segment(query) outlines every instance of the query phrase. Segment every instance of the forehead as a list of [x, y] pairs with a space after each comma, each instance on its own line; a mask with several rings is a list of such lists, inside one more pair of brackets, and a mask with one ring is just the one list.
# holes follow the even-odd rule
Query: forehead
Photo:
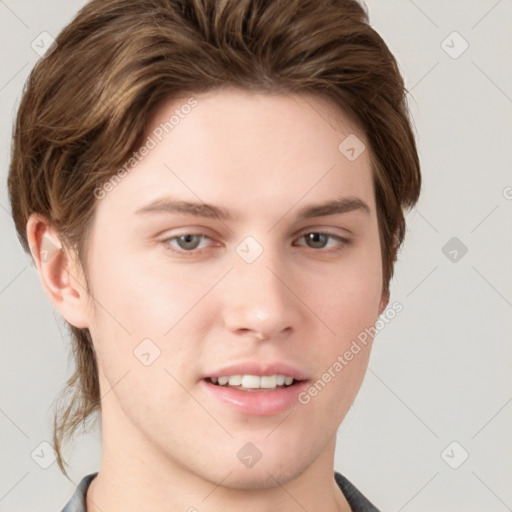
[[[232, 87], [228, 87], [198, 95], [181, 97], [162, 103], [150, 120], [148, 135], [154, 135], [160, 141], [172, 134], [172, 138], [181, 144], [189, 142], [189, 146], [197, 147], [204, 143], [224, 148], [230, 146], [230, 154], [245, 151], [249, 154], [259, 146], [263, 146], [262, 157], [267, 154], [273, 157], [278, 156], [270, 150], [298, 150], [302, 147], [305, 151], [314, 144], [319, 144], [319, 149], [324, 149], [328, 145], [334, 145], [334, 150], [338, 149], [338, 141], [352, 134], [365, 141], [365, 135], [356, 122], [338, 105], [331, 100], [316, 93], [284, 94], [265, 92], [254, 92]], [[189, 133], [194, 132], [194, 140], [190, 140]], [[236, 142], [245, 144], [237, 147]], [[193, 100], [194, 107], [188, 107]], [[181, 132], [183, 139], [179, 140]]]
[[[175, 99], [161, 104], [149, 122], [144, 144], [151, 147], [109, 196], [109, 202], [131, 194], [133, 211], [168, 194], [185, 200], [232, 205], [235, 210], [250, 212], [260, 215], [282, 215], [283, 204], [290, 206], [304, 198], [323, 200], [346, 195], [359, 197], [369, 204], [373, 202], [373, 189], [370, 157], [365, 136], [357, 126], [342, 110], [325, 98], [311, 95], [256, 93], [233, 88]], [[360, 153], [355, 159], [346, 157], [346, 140], [360, 145], [355, 148]]]

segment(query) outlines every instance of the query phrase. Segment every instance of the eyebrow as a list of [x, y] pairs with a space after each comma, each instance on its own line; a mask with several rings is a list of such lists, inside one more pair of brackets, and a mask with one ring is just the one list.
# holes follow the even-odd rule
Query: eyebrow
[[[212, 218], [217, 218], [221, 220], [231, 221], [237, 218], [232, 212], [223, 207], [205, 203], [182, 201], [169, 198], [158, 199], [143, 207], [137, 210], [135, 214], [162, 213], [183, 213], [199, 217]], [[315, 205], [310, 205], [303, 208], [297, 213], [297, 220], [302, 220], [316, 217], [348, 213], [354, 211], [360, 211], [369, 215], [371, 211], [369, 206], [362, 199], [355, 197], [344, 197]]]

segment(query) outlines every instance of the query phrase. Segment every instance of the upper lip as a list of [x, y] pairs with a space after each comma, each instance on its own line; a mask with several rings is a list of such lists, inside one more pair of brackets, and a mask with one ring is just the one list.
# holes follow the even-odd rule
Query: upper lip
[[255, 375], [259, 376], [282, 375], [293, 377], [296, 381], [304, 380], [308, 380], [308, 375], [303, 371], [288, 363], [277, 361], [271, 361], [267, 362], [261, 361], [248, 361], [231, 364], [213, 371], [203, 376], [203, 379], [214, 377], [230, 376], [237, 375]]

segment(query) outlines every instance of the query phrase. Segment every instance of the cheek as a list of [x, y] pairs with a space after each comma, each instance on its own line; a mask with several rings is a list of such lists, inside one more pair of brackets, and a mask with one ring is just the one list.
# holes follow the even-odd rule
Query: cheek
[[94, 268], [92, 279], [96, 304], [97, 320], [103, 322], [102, 329], [113, 330], [120, 330], [130, 334], [132, 338], [163, 337], [194, 308], [218, 277], [213, 270], [208, 270], [207, 275], [203, 272], [198, 280], [198, 270], [191, 265], [171, 265], [163, 258], [158, 258], [154, 261], [136, 253], [131, 254], [110, 250], [106, 250], [95, 255]]
[[321, 321], [318, 328], [317, 347], [314, 357], [320, 370], [321, 382], [318, 386], [328, 383], [329, 391], [323, 395], [326, 401], [327, 396], [341, 404], [345, 402], [349, 406], [361, 383], [368, 363], [372, 341], [372, 329], [379, 315], [379, 309], [382, 293], [382, 274], [379, 248], [377, 244], [365, 251], [359, 251], [339, 265], [336, 271], [319, 277], [319, 287], [304, 287], [303, 292], [308, 303]]
[[322, 311], [322, 318], [325, 318], [325, 322], [342, 342], [355, 336], [361, 331], [374, 324], [379, 314], [379, 308], [382, 295], [382, 272], [379, 247], [378, 246], [356, 252], [340, 264], [337, 269], [322, 277], [322, 284], [314, 294], [312, 299], [318, 306], [318, 311]]
[[324, 293], [317, 296], [318, 316], [323, 322], [319, 324], [315, 350], [309, 354], [318, 369], [316, 379], [306, 391], [302, 403], [309, 403], [316, 417], [325, 416], [325, 424], [329, 423], [334, 428], [341, 423], [356, 396], [361, 385], [368, 365], [372, 343], [372, 327], [377, 319], [381, 288], [379, 279], [366, 273], [354, 272], [345, 276], [337, 283], [331, 282], [329, 286], [324, 287]]
[[[187, 362], [197, 360], [200, 354], [197, 339], [206, 330], [208, 322], [212, 320], [211, 303], [204, 299], [212, 286], [226, 269], [209, 269], [198, 278], [198, 271], [189, 264], [177, 269], [161, 261], [156, 264], [138, 261], [136, 257], [104, 251], [95, 255], [91, 282], [94, 293], [94, 319], [90, 329], [100, 364], [110, 387], [130, 371], [129, 382], [139, 382], [140, 389], [153, 387], [165, 390], [169, 378], [164, 370], [168, 370], [177, 375], [186, 375], [186, 370], [182, 368]], [[144, 359], [153, 361], [150, 366], [144, 366]], [[165, 382], [155, 386], [159, 379]]]

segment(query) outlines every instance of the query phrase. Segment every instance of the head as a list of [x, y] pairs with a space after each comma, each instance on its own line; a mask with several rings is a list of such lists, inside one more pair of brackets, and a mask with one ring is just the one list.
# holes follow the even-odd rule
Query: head
[[[232, 361], [284, 359], [300, 367], [311, 384], [330, 368], [361, 331], [373, 324], [388, 303], [393, 267], [405, 234], [404, 212], [418, 200], [420, 185], [419, 162], [402, 80], [395, 59], [379, 35], [369, 25], [365, 10], [354, 0], [295, 1], [125, 0], [92, 0], [58, 36], [56, 48], [36, 65], [28, 80], [18, 112], [8, 185], [16, 229], [26, 251], [32, 253], [48, 296], [69, 326], [76, 367], [55, 412], [54, 441], [60, 467], [65, 471], [60, 444], [98, 410], [109, 415], [108, 428], [126, 430], [140, 445], [212, 479], [217, 466], [239, 468], [236, 453], [249, 441], [262, 451], [260, 483], [286, 453], [303, 458], [295, 463], [307, 468], [331, 439], [357, 393], [367, 365], [370, 344], [312, 401], [296, 404], [293, 423], [284, 423], [267, 438], [278, 416], [225, 413], [222, 403], [211, 406], [203, 380]], [[170, 200], [219, 206], [202, 218], [168, 204]], [[305, 208], [343, 199], [345, 213], [301, 215]], [[356, 144], [356, 159], [346, 152], [345, 140]], [[240, 472], [232, 484], [242, 486], [249, 476]], [[141, 362], [141, 351], [152, 359], [150, 366]], [[214, 450], [211, 464], [201, 454]], [[332, 237], [306, 235], [325, 232]], [[297, 445], [307, 448], [297, 455]]]

